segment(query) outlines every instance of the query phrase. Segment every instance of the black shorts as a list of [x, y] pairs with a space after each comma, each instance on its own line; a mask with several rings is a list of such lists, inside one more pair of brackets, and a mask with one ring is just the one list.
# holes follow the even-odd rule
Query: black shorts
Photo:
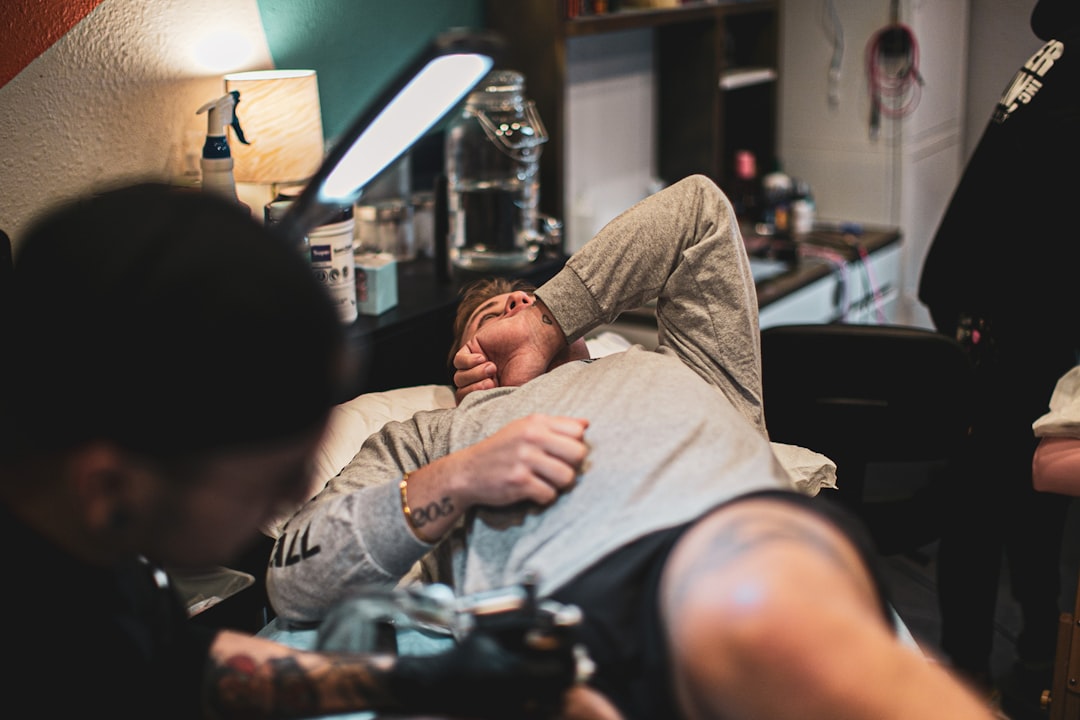
[[[680, 718], [669, 676], [669, 662], [659, 608], [659, 582], [668, 556], [677, 541], [694, 523], [654, 532], [610, 554], [551, 595], [557, 601], [576, 605], [585, 613], [580, 636], [596, 666], [596, 672], [589, 684], [613, 702], [627, 719]], [[822, 516], [846, 535], [857, 549], [878, 589], [883, 614], [891, 625], [893, 620], [872, 542], [860, 520], [838, 505], [787, 491], [765, 491], [733, 499], [729, 504], [763, 496], [793, 503]]]

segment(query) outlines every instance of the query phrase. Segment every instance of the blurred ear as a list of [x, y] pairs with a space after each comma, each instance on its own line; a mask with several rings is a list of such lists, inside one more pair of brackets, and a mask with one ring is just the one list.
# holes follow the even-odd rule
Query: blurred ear
[[108, 443], [91, 443], [72, 454], [68, 466], [72, 485], [78, 497], [85, 524], [89, 530], [96, 533], [123, 530], [131, 521], [132, 499], [136, 492], [134, 486], [138, 481], [132, 465], [120, 450]]

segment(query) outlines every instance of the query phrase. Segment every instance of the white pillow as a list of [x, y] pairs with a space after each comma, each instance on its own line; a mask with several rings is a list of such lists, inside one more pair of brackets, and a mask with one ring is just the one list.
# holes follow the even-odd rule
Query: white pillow
[[[389, 421], [405, 421], [419, 411], [451, 407], [455, 405], [454, 393], [447, 385], [423, 385], [380, 392], [367, 393], [336, 406], [331, 412], [327, 427], [315, 457], [315, 465], [308, 496], [313, 497], [320, 492], [327, 482], [338, 474], [359, 450], [364, 441]], [[280, 514], [261, 528], [264, 533], [273, 538], [277, 538], [283, 525], [297, 509], [293, 508]]]
[[[364, 394], [335, 407], [332, 411], [325, 434], [316, 453], [315, 465], [308, 496], [313, 497], [334, 477], [340, 472], [359, 450], [364, 441], [389, 421], [405, 421], [419, 411], [453, 407], [456, 403], [450, 385], [423, 385]], [[780, 463], [788, 472], [798, 490], [809, 495], [815, 495], [823, 488], [836, 488], [836, 465], [825, 456], [802, 447], [773, 442], [772, 447]], [[591, 356], [596, 357], [623, 350], [630, 346], [630, 342], [616, 333], [604, 332], [587, 340]], [[262, 527], [264, 533], [273, 538], [279, 537], [282, 526], [297, 509], [292, 508], [276, 517]]]
[[775, 442], [771, 442], [772, 449], [781, 464], [791, 477], [797, 489], [802, 493], [813, 496], [825, 488], [833, 489], [837, 488], [836, 464], [826, 456], [803, 447]]
[[1080, 364], [1058, 379], [1049, 402], [1049, 411], [1037, 419], [1033, 424], [1033, 432], [1036, 437], [1080, 437]]

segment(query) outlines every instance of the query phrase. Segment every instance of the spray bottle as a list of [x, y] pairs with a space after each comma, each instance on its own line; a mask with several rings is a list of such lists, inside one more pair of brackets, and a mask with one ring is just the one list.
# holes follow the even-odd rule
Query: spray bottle
[[239, 91], [232, 91], [198, 108], [197, 114], [208, 112], [208, 126], [200, 163], [202, 171], [202, 188], [206, 191], [219, 193], [241, 204], [238, 198], [233, 173], [233, 162], [226, 134], [226, 127], [231, 125], [239, 141], [245, 144], [249, 144], [245, 139], [235, 111], [240, 95]]

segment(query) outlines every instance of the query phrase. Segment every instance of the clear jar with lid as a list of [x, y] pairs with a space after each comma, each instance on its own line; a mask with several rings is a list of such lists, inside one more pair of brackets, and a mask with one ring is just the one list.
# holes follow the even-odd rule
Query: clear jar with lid
[[473, 269], [494, 269], [519, 267], [533, 261], [538, 250], [537, 213], [539, 198], [539, 160], [547, 135], [533, 102], [526, 98], [524, 75], [513, 70], [494, 70], [468, 98], [461, 113], [448, 127], [445, 145], [452, 260], [457, 266]]

